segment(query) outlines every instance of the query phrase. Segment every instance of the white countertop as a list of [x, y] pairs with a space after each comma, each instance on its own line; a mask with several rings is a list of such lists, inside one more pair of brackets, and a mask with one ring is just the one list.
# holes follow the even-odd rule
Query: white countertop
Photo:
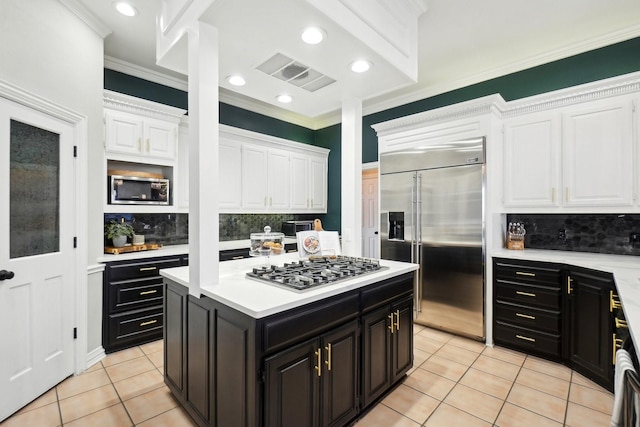
[[[253, 268], [264, 264], [264, 258], [257, 257], [219, 263], [219, 284], [201, 286], [201, 294], [223, 303], [256, 319], [264, 317], [309, 303], [317, 301], [374, 283], [386, 279], [417, 270], [419, 265], [385, 260], [380, 261], [381, 266], [389, 268], [372, 273], [367, 274], [333, 284], [321, 286], [304, 292], [297, 292], [246, 278], [246, 274]], [[179, 267], [159, 270], [161, 275], [184, 286], [189, 286], [189, 267]], [[285, 263], [299, 260], [299, 256], [296, 252], [271, 258], [271, 264], [278, 265]]]
[[634, 344], [638, 346], [640, 342], [640, 257], [636, 256], [616, 255], [546, 250], [526, 249], [521, 251], [503, 249], [493, 251], [489, 254], [493, 257], [560, 263], [613, 273], [616, 286]]
[[[181, 245], [168, 245], [156, 250], [143, 251], [126, 253], [116, 255], [110, 254], [104, 254], [96, 260], [101, 263], [125, 260], [142, 259], [147, 258], [188, 254], [189, 250], [189, 244], [183, 244]], [[222, 241], [219, 242], [219, 251], [249, 248], [250, 246], [250, 239], [244, 240]], [[285, 244], [289, 244], [298, 242], [295, 238], [291, 238], [285, 237]]]

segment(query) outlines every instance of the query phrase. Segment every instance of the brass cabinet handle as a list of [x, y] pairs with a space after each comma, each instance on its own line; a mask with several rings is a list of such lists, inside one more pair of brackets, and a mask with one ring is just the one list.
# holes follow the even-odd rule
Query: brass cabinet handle
[[393, 335], [394, 331], [394, 326], [393, 313], [387, 316], [390, 320], [390, 325], [389, 323], [388, 329], [390, 329], [390, 330]]
[[520, 313], [519, 313], [514, 314], [518, 317], [526, 318], [527, 319], [534, 320], [537, 318], [534, 316], [528, 315]]
[[516, 335], [516, 338], [523, 340], [524, 340], [536, 343], [535, 342], [537, 341], [533, 338], [532, 338], [520, 335]]
[[396, 319], [395, 325], [396, 331], [399, 331], [400, 329], [400, 316], [399, 318], [400, 311], [398, 310], [397, 309], [395, 313]]
[[327, 352], [327, 359], [325, 362], [325, 363], [327, 366], [327, 370], [330, 371], [331, 371], [331, 343], [328, 343], [325, 349]]
[[269, 205], [271, 208], [272, 204], [272, 197], [269, 197]]
[[321, 375], [322, 366], [321, 355], [321, 350], [319, 347], [318, 349], [314, 354], [316, 355], [317, 361], [315, 368], [317, 372], [317, 376], [320, 377]]
[[534, 293], [525, 292], [521, 291], [516, 291], [516, 294], [519, 295], [531, 297], [536, 297], [536, 294]]
[[555, 195], [556, 191], [555, 187], [552, 188], [551, 199], [552, 203], [555, 203]]
[[138, 270], [141, 272], [146, 271], [150, 271], [155, 270], [158, 268], [154, 266], [155, 267], [143, 267]]
[[516, 271], [516, 275], [526, 276], [535, 277], [536, 275], [535, 273], [527, 272]]
[[157, 292], [157, 288], [156, 290], [152, 290], [140, 292], [141, 293], [138, 295], [144, 296], [142, 295], [147, 295], [156, 293]]
[[146, 140], [146, 151], [149, 152], [150, 152], [150, 141], [148, 137]]
[[611, 289], [610, 294], [610, 312], [613, 312], [614, 309], [619, 309], [622, 307], [621, 302], [615, 299], [618, 298], [618, 295], [615, 295]]
[[146, 326], [157, 323], [157, 320], [153, 320], [149, 321], [140, 323], [140, 326]]
[[628, 328], [628, 325], [626, 320], [623, 320], [616, 317], [614, 320], [615, 320], [615, 327], [618, 328]]
[[142, 152], [142, 139], [140, 136], [138, 139], [138, 151], [141, 152]]
[[571, 295], [573, 291], [572, 283], [572, 279], [569, 275], [567, 278], [567, 294], [570, 295]]
[[617, 350], [621, 348], [623, 340], [621, 339], [616, 338], [616, 334], [614, 332], [612, 335], [612, 364], [615, 365], [616, 363], [616, 356]]

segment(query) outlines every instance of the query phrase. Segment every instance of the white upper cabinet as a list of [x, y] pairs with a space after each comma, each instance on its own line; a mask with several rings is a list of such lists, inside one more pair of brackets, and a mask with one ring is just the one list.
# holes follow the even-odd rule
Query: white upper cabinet
[[271, 211], [287, 211], [290, 207], [290, 153], [284, 150], [274, 149], [268, 149], [268, 209]]
[[290, 160], [291, 175], [290, 198], [290, 206], [292, 210], [299, 212], [304, 212], [309, 209], [310, 175], [310, 163], [309, 156], [301, 153], [292, 153]]
[[310, 158], [310, 178], [309, 193], [310, 197], [309, 204], [309, 210], [312, 212], [327, 212], [327, 191], [328, 181], [327, 171], [328, 167], [326, 157], [312, 156]]
[[504, 121], [504, 174], [503, 189], [504, 205], [508, 207], [554, 207], [559, 206], [560, 196], [560, 166], [561, 144], [560, 115], [556, 113], [541, 113]]
[[242, 178], [242, 157], [241, 146], [224, 138], [220, 138], [219, 145], [219, 206], [221, 212], [240, 212], [242, 205], [242, 194], [241, 190]]
[[250, 210], [263, 211], [267, 209], [268, 205], [268, 177], [267, 148], [248, 144], [243, 144], [241, 149], [242, 181], [242, 206], [243, 210]]
[[633, 150], [632, 141], [633, 135], [632, 104], [630, 100], [614, 100], [595, 101], [586, 107], [571, 109], [563, 113], [563, 156], [564, 160], [563, 179], [565, 187], [564, 206], [631, 206], [633, 202]]
[[324, 213], [327, 209], [327, 173], [328, 165], [326, 156], [322, 155], [295, 153], [291, 153], [291, 210], [296, 213]]
[[170, 165], [176, 162], [179, 136], [179, 124], [186, 111], [181, 109], [137, 98], [105, 89], [104, 95], [105, 152], [108, 158], [123, 161]]

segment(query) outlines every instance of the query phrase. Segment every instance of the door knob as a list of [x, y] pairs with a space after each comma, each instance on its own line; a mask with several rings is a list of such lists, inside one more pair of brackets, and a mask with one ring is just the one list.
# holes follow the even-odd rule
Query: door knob
[[5, 270], [0, 270], [0, 281], [11, 279], [14, 277], [14, 272]]

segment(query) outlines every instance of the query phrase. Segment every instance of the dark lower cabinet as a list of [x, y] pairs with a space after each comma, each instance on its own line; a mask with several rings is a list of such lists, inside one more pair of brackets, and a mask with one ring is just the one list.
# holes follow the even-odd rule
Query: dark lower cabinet
[[363, 337], [363, 403], [365, 407], [371, 404], [409, 370], [413, 363], [413, 324], [412, 320], [413, 304], [413, 297], [405, 297], [400, 300], [363, 315], [362, 319]]
[[358, 411], [358, 395], [357, 391], [359, 363], [358, 344], [359, 330], [358, 323], [355, 319], [344, 326], [265, 359], [266, 386], [265, 391], [265, 425], [286, 427], [341, 426], [356, 416]]
[[591, 270], [574, 268], [568, 271], [567, 282], [567, 290], [570, 322], [569, 333], [569, 358], [573, 369], [585, 375], [608, 389], [612, 389], [614, 359], [613, 361], [614, 328], [612, 312], [610, 302], [615, 289], [615, 285], [611, 274], [603, 273]]
[[[230, 307], [206, 297], [196, 298], [189, 295], [186, 287], [165, 279], [164, 366], [165, 382], [174, 395], [199, 426], [288, 427], [335, 427], [347, 425], [407, 373], [413, 362], [412, 306], [413, 290], [413, 272], [326, 299], [260, 319], [254, 319]], [[361, 334], [368, 329], [371, 334], [370, 338]], [[371, 379], [362, 382], [363, 374]]]
[[613, 390], [614, 359], [616, 339], [614, 329], [613, 299], [615, 290], [612, 274], [561, 264], [494, 258], [494, 340], [496, 344], [564, 363], [605, 388]]

